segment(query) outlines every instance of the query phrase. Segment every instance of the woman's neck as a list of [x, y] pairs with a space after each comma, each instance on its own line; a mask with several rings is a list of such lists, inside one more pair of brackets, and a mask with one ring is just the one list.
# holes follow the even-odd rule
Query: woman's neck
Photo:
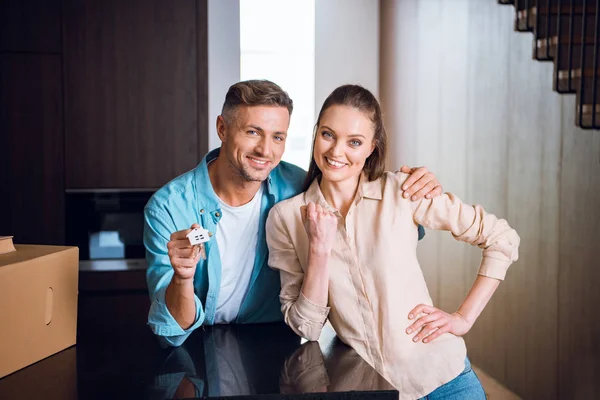
[[330, 205], [339, 210], [343, 217], [345, 218], [356, 195], [359, 181], [359, 176], [336, 182], [329, 181], [323, 177], [321, 178], [320, 187], [325, 199]]

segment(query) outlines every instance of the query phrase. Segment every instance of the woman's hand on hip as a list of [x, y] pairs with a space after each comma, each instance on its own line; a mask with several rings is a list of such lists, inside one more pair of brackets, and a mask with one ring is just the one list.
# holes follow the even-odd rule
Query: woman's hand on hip
[[329, 254], [332, 248], [337, 231], [338, 217], [333, 213], [324, 209], [321, 205], [310, 202], [305, 206], [301, 206], [301, 213], [309, 241], [310, 251], [316, 252], [322, 254]]
[[422, 340], [424, 343], [428, 343], [445, 333], [450, 333], [456, 336], [461, 336], [467, 333], [472, 328], [472, 323], [468, 322], [464, 317], [457, 312], [450, 314], [443, 311], [435, 307], [423, 304], [420, 304], [409, 312], [408, 318], [415, 321], [404, 331], [409, 335], [414, 334], [413, 342], [418, 342]]

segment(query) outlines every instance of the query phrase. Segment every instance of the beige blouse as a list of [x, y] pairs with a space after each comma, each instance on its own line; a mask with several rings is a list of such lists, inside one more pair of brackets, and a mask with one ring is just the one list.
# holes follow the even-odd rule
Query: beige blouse
[[[508, 267], [518, 258], [519, 236], [505, 221], [485, 212], [481, 206], [464, 204], [454, 195], [446, 193], [433, 199], [424, 199], [414, 202], [402, 197], [401, 185], [409, 175], [387, 172], [380, 179], [370, 182], [362, 176], [355, 199], [345, 219], [326, 202], [316, 179], [306, 192], [276, 204], [270, 212], [267, 222], [267, 241], [269, 248], [269, 266], [281, 272], [281, 289], [280, 298], [285, 321], [295, 332], [309, 340], [317, 340], [327, 317], [342, 341], [351, 347], [400, 391], [400, 399], [412, 399], [422, 397], [459, 375], [465, 368], [466, 347], [462, 338], [446, 333], [430, 343], [414, 343], [404, 330], [411, 324], [408, 313], [419, 303], [433, 305], [417, 258], [418, 224], [431, 229], [451, 231], [455, 239], [478, 246], [484, 250], [478, 274], [502, 280]], [[301, 292], [304, 273], [307, 266], [309, 244], [299, 209], [311, 201], [320, 204], [338, 216], [338, 232], [329, 261], [329, 284], [328, 307], [322, 307], [311, 302]]]

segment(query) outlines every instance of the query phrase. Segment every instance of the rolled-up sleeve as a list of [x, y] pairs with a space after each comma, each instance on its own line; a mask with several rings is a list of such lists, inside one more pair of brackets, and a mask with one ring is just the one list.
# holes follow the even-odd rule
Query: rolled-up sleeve
[[303, 295], [301, 291], [304, 277], [304, 273], [288, 230], [280, 215], [277, 205], [270, 211], [266, 225], [266, 235], [269, 252], [269, 259], [268, 264], [270, 268], [280, 271], [281, 286], [280, 299], [282, 307], [281, 308], [286, 324], [299, 335], [309, 340], [318, 340], [323, 326], [327, 319], [330, 309], [313, 303]]
[[445, 193], [433, 199], [424, 199], [419, 202], [412, 203], [413, 209], [413, 218], [415, 222], [431, 229], [450, 231], [456, 240], [462, 241], [479, 247], [483, 250], [482, 259], [478, 274], [496, 279], [503, 280], [510, 265], [518, 259], [518, 249], [520, 242], [520, 238], [516, 231], [510, 227], [507, 221], [485, 211], [480, 205], [471, 205], [465, 204], [457, 197], [451, 193]]
[[180, 346], [194, 330], [202, 325], [205, 316], [203, 307], [199, 298], [195, 294], [196, 316], [195, 321], [189, 328], [184, 330], [173, 317], [169, 311], [165, 299], [165, 293], [174, 273], [170, 263], [167, 247], [171, 232], [175, 230], [175, 226], [169, 227], [168, 218], [156, 211], [146, 208], [144, 212], [144, 243], [146, 250], [146, 258], [148, 266], [146, 275], [151, 304], [148, 316], [148, 324], [163, 346]]

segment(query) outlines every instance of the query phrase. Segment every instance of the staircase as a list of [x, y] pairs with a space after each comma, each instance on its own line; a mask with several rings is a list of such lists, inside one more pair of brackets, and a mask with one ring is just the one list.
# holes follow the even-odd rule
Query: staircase
[[584, 129], [600, 129], [600, 66], [598, 61], [600, 49], [600, 0], [498, 0], [499, 4], [512, 5], [516, 8], [514, 30], [522, 32], [533, 32], [533, 58], [542, 61], [554, 61], [553, 89], [559, 93], [576, 93], [576, 125]]

